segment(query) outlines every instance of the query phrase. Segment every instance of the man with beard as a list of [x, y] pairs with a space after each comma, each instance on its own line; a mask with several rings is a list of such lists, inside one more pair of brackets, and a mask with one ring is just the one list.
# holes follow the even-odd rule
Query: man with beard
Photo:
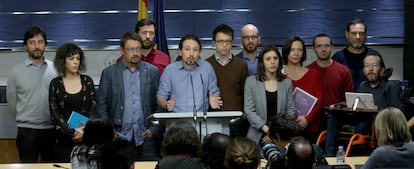
[[247, 25], [243, 26], [240, 32], [241, 34], [241, 39], [240, 41], [243, 47], [242, 51], [238, 54], [236, 55], [238, 56], [244, 60], [247, 64], [249, 73], [249, 76], [258, 74], [257, 73], [257, 65], [259, 52], [258, 47], [260, 43], [261, 39], [259, 35], [259, 31], [257, 27], [255, 25], [251, 24], [245, 24]]
[[345, 33], [347, 39], [348, 39], [349, 43], [344, 49], [336, 52], [332, 57], [333, 60], [335, 60], [349, 68], [352, 74], [353, 84], [355, 88], [359, 86], [362, 81], [366, 80], [362, 70], [363, 66], [363, 60], [368, 53], [378, 53], [376, 50], [368, 48], [365, 44], [367, 36], [367, 29], [365, 24], [362, 19], [357, 18], [352, 20], [348, 22]]
[[[328, 106], [345, 101], [345, 92], [354, 91], [351, 72], [347, 67], [341, 64], [336, 61], [331, 59], [331, 53], [333, 46], [331, 38], [326, 34], [317, 34], [313, 39], [313, 49], [316, 55], [316, 60], [306, 67], [316, 70], [319, 73], [321, 80], [323, 90], [322, 101], [322, 106], [324, 107]], [[334, 156], [335, 141], [338, 123], [337, 119], [338, 117], [331, 114], [321, 113], [321, 124], [326, 124], [325, 121], [327, 120], [327, 125], [320, 125], [320, 131], [325, 130], [327, 126], [328, 132], [327, 137], [325, 145], [325, 151], [324, 151], [327, 156]]]
[[[258, 57], [260, 52], [258, 49], [261, 39], [259, 35], [259, 31], [257, 27], [255, 25], [251, 24], [247, 24], [242, 27], [242, 28], [240, 32], [241, 39], [240, 41], [243, 47], [242, 51], [238, 54], [236, 55], [245, 61], [247, 65], [248, 69], [248, 74], [249, 76], [258, 74], [257, 73], [257, 69]], [[243, 118], [241, 122], [242, 123], [235, 124], [230, 128], [232, 131], [232, 136], [246, 136], [249, 127], [249, 123], [247, 119]]]
[[168, 111], [177, 112], [192, 112], [194, 107], [197, 112], [203, 112], [207, 110], [210, 102], [211, 107], [215, 109], [220, 108], [223, 104], [219, 95], [220, 93], [219, 89], [217, 86], [217, 81], [215, 73], [211, 65], [204, 60], [199, 59], [201, 50], [201, 43], [198, 37], [191, 35], [186, 35], [180, 39], [178, 54], [182, 59], [167, 66], [161, 77], [159, 89], [157, 95], [157, 104]]
[[[142, 47], [141, 56], [142, 54], [141, 60], [152, 64], [156, 66], [161, 74], [166, 66], [171, 63], [170, 57], [168, 55], [161, 51], [154, 48], [155, 42], [154, 44], [156, 32], [157, 30], [155, 22], [152, 19], [148, 18], [144, 18], [146, 19], [142, 19], [137, 22], [135, 27], [135, 31], [139, 36], [142, 40]], [[122, 61], [122, 56], [121, 56], [117, 59], [117, 63], [121, 61]]]
[[47, 42], [46, 34], [39, 26], [34, 26], [27, 29], [24, 36], [24, 47], [29, 55], [24, 62], [16, 64], [11, 70], [7, 83], [7, 99], [9, 107], [13, 117], [16, 117], [16, 121], [18, 129], [16, 143], [19, 153], [20, 162], [37, 162], [40, 153], [41, 162], [48, 162], [53, 161], [53, 156], [55, 141], [54, 133], [55, 129], [49, 109], [48, 96], [50, 81], [57, 76], [53, 63], [43, 56]]
[[134, 32], [126, 32], [121, 39], [120, 52], [123, 56], [121, 62], [112, 65], [104, 69], [101, 75], [99, 88], [97, 91], [97, 99], [96, 112], [104, 118], [108, 118], [112, 123], [116, 132], [116, 138], [129, 141], [133, 143], [137, 152], [136, 160], [156, 160], [156, 146], [154, 142], [154, 137], [160, 137], [161, 133], [160, 128], [156, 126], [151, 126], [146, 122], [146, 118], [156, 111], [159, 111], [156, 101], [156, 93], [158, 89], [160, 73], [158, 69], [154, 65], [141, 61], [142, 41], [138, 35]]
[[[380, 78], [384, 70], [384, 63], [380, 54], [378, 53], [372, 53], [368, 52], [367, 56], [363, 59], [363, 72], [367, 80], [362, 82], [360, 86], [358, 87], [357, 92], [368, 93], [372, 93], [374, 97], [374, 102], [377, 107], [378, 111], [390, 106], [396, 107], [403, 111], [404, 111], [404, 105], [400, 97], [400, 88], [399, 84], [392, 81], [387, 81]], [[371, 121], [372, 123], [372, 118], [360, 118], [361, 121], [355, 129], [355, 132], [365, 133], [369, 132]]]

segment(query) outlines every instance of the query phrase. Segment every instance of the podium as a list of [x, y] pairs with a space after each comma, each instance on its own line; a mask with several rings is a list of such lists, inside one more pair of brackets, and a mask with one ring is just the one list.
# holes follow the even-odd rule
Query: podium
[[197, 131], [199, 132], [200, 138], [202, 138], [207, 135], [212, 133], [217, 132], [223, 133], [229, 135], [230, 131], [229, 125], [237, 121], [242, 115], [242, 111], [219, 111], [215, 112], [207, 112], [205, 117], [203, 112], [198, 112], [196, 118], [194, 118], [194, 112], [181, 112], [179, 113], [175, 112], [159, 113], [155, 113], [148, 117], [147, 120], [150, 124], [159, 125], [164, 125], [167, 127], [175, 121], [180, 120], [188, 121], [189, 123], [193, 124]]

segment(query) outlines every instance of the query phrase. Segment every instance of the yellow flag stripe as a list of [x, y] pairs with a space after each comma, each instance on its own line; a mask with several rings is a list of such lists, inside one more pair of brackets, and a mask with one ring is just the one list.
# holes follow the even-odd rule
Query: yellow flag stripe
[[140, 20], [148, 17], [148, 0], [138, 0], [138, 20]]

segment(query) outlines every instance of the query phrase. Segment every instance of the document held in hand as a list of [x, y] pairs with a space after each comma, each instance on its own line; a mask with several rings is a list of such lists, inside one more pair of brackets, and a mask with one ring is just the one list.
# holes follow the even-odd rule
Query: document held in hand
[[300, 88], [298, 87], [296, 87], [293, 92], [293, 99], [295, 103], [296, 113], [297, 116], [305, 116], [309, 114], [315, 105], [318, 100], [317, 98]]
[[68, 122], [69, 127], [74, 129], [84, 126], [88, 120], [88, 117], [85, 116], [77, 112], [73, 111], [72, 112], [72, 113], [70, 117], [69, 118], [67, 124]]

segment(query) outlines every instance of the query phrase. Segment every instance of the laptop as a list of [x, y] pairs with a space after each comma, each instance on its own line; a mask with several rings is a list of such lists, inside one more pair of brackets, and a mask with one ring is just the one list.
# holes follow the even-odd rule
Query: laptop
[[345, 94], [346, 104], [348, 108], [352, 108], [354, 110], [358, 109], [356, 108], [363, 109], [376, 109], [376, 106], [374, 102], [374, 98], [372, 93], [365, 93], [349, 92], [345, 92]]

